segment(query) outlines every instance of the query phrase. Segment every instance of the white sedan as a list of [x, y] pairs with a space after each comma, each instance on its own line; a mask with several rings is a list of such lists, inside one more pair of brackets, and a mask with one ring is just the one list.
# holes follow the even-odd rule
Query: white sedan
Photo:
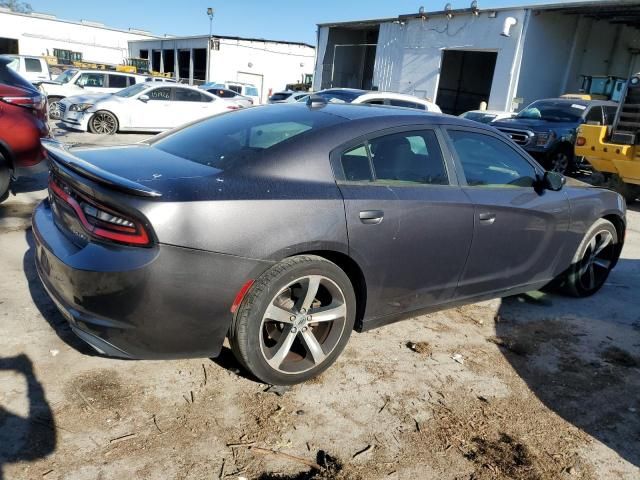
[[99, 134], [114, 134], [119, 131], [133, 131], [156, 132], [167, 130], [189, 122], [239, 108], [236, 103], [219, 98], [205, 91], [184, 85], [150, 82], [145, 82], [128, 87], [111, 95], [101, 96], [86, 95], [66, 98], [61, 101], [61, 119], [65, 126], [72, 128]]

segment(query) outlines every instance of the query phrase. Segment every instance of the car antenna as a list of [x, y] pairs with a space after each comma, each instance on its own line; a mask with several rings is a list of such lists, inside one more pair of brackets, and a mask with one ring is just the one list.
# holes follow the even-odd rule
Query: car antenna
[[321, 108], [327, 105], [327, 101], [323, 96], [315, 94], [310, 94], [306, 102], [306, 105], [310, 108]]

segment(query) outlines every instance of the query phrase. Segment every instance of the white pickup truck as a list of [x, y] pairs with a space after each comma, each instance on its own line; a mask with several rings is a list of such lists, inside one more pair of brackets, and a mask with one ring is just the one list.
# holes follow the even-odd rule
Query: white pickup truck
[[15, 71], [27, 80], [32, 83], [49, 80], [51, 79], [49, 67], [44, 58], [36, 56], [18, 55], [1, 55], [5, 58], [9, 58], [10, 60], [8, 67]]
[[134, 84], [145, 82], [147, 77], [139, 75], [113, 71], [68, 69], [51, 81], [36, 82], [39, 89], [48, 97], [49, 117], [58, 121], [62, 116], [60, 99], [86, 93], [113, 93]]

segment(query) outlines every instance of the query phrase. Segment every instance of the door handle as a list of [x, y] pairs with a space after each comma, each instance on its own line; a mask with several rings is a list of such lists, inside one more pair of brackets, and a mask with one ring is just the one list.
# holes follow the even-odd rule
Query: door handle
[[382, 222], [384, 216], [384, 212], [380, 210], [364, 210], [359, 212], [359, 217], [362, 223], [367, 224], [378, 224]]
[[479, 219], [480, 223], [490, 225], [494, 223], [496, 219], [496, 215], [492, 213], [488, 212], [484, 212], [479, 214]]

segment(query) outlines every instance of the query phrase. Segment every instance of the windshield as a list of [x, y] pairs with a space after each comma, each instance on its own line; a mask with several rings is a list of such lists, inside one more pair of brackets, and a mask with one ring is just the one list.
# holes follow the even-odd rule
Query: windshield
[[268, 150], [295, 137], [299, 138], [314, 130], [344, 122], [343, 118], [293, 106], [291, 108], [277, 109], [259, 108], [245, 109], [226, 114], [215, 116], [155, 138], [149, 143], [152, 147], [197, 163], [223, 170], [259, 161]]
[[4, 58], [9, 60], [9, 64], [8, 62], [7, 65], [8, 67], [15, 71], [18, 71], [19, 69], [20, 62], [18, 57], [7, 55], [5, 55]]
[[132, 97], [145, 90], [153, 86], [152, 84], [144, 83], [139, 83], [123, 89], [113, 94], [114, 96], [126, 98]]
[[61, 83], [67, 83], [71, 81], [71, 80], [75, 75], [78, 71], [79, 70], [75, 70], [71, 69], [65, 71], [59, 75], [55, 78], [55, 81]]
[[575, 122], [580, 119], [587, 107], [583, 104], [560, 101], [536, 101], [519, 113], [515, 118], [526, 119], [535, 119], [553, 122]]

